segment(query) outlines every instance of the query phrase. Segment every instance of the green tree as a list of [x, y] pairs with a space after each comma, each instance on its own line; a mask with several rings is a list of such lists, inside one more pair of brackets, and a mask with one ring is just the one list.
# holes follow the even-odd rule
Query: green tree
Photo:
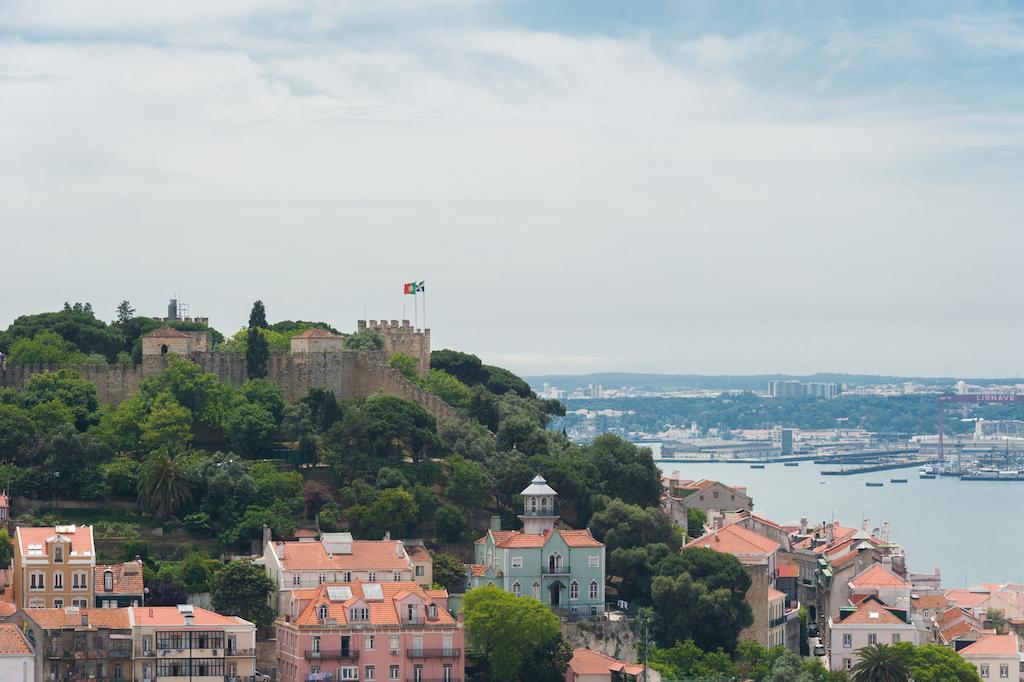
[[564, 682], [569, 664], [573, 655], [573, 647], [560, 635], [536, 650], [528, 657], [523, 662], [520, 675], [522, 679], [531, 682]]
[[157, 450], [147, 457], [139, 471], [138, 490], [138, 501], [144, 510], [156, 513], [165, 518], [172, 515], [185, 504], [191, 500], [194, 482], [190, 472], [184, 467], [180, 461], [164, 450]]
[[79, 365], [86, 361], [86, 355], [78, 351], [73, 344], [65, 340], [55, 332], [41, 332], [30, 339], [26, 338], [19, 339], [13, 343], [10, 349], [8, 360], [13, 364]]
[[493, 679], [499, 682], [509, 682], [523, 678], [524, 668], [534, 655], [550, 646], [552, 642], [560, 637], [560, 624], [558, 618], [540, 602], [529, 597], [517, 597], [494, 586], [489, 585], [469, 591], [463, 601], [466, 634], [482, 657]]
[[652, 647], [649, 658], [651, 668], [660, 672], [665, 679], [702, 679], [738, 678], [739, 673], [730, 656], [722, 650], [704, 652], [690, 639], [675, 642], [671, 647]]
[[854, 682], [907, 682], [910, 678], [910, 667], [906, 650], [885, 644], [875, 644], [863, 647], [857, 651], [859, 659], [851, 670], [851, 677]]
[[381, 537], [386, 530], [398, 535], [407, 534], [414, 529], [418, 519], [419, 511], [413, 494], [401, 488], [394, 488], [380, 492], [368, 507], [353, 507], [348, 510], [352, 515], [352, 519], [363, 537]]
[[243, 455], [252, 456], [256, 455], [267, 448], [276, 425], [273, 415], [262, 405], [240, 399], [233, 402], [223, 421], [224, 432], [234, 449]]
[[344, 344], [345, 350], [383, 350], [384, 346], [384, 340], [376, 331], [369, 329], [364, 329], [346, 337]]
[[456, 378], [440, 370], [431, 369], [421, 382], [422, 387], [440, 397], [449, 404], [457, 408], [465, 409], [469, 407], [473, 394], [470, 388]]
[[482, 384], [487, 381], [488, 376], [480, 360], [477, 356], [447, 349], [431, 351], [431, 367], [445, 372], [458, 379], [465, 384], [472, 386]]
[[183, 584], [189, 593], [202, 593], [211, 591], [211, 585], [215, 570], [220, 565], [220, 561], [210, 559], [198, 553], [191, 553], [174, 566], [173, 573], [174, 578]]
[[498, 430], [500, 419], [496, 399], [492, 393], [482, 386], [474, 386], [472, 396], [466, 410], [468, 415], [473, 418], [493, 432]]
[[117, 322], [122, 325], [123, 325], [132, 320], [136, 311], [130, 304], [129, 300], [124, 300], [116, 307]]
[[985, 623], [986, 627], [993, 629], [1000, 634], [1004, 634], [1007, 630], [1008, 622], [1002, 610], [993, 608], [987, 610], [985, 618]]
[[605, 543], [609, 552], [619, 548], [628, 548], [660, 543], [671, 546], [675, 543], [672, 523], [661, 510], [653, 507], [644, 508], [625, 502], [620, 499], [612, 499], [604, 510], [593, 515], [590, 521], [590, 528], [595, 537]]
[[168, 356], [169, 367], [159, 374], [145, 379], [140, 386], [140, 395], [144, 405], [148, 406], [159, 395], [165, 391], [170, 391], [177, 403], [189, 410], [196, 421], [211, 427], [220, 426], [223, 415], [230, 403], [231, 391], [229, 387], [221, 383], [215, 375], [206, 372], [195, 362], [176, 356]]
[[799, 655], [805, 657], [810, 656], [810, 648], [808, 639], [809, 635], [809, 629], [808, 620], [809, 616], [806, 607], [801, 606], [798, 613], [800, 632]]
[[244, 383], [239, 391], [242, 397], [249, 402], [260, 405], [270, 413], [276, 423], [280, 421], [286, 404], [282, 388], [274, 382], [264, 379], [253, 379]]
[[6, 404], [0, 404], [0, 461], [9, 462], [13, 461], [19, 448], [31, 442], [36, 433], [36, 426], [28, 411], [16, 405]]
[[102, 442], [87, 434], [79, 433], [69, 426], [62, 426], [40, 436], [28, 447], [22, 449], [21, 458], [25, 464], [41, 465], [45, 471], [52, 476], [51, 490], [56, 494], [77, 499], [94, 499], [103, 495], [100, 466], [109, 459], [112, 453]]
[[694, 539], [704, 536], [704, 526], [707, 521], [707, 515], [702, 509], [695, 508], [687, 508], [687, 536]]
[[55, 399], [50, 401], [35, 404], [31, 409], [31, 417], [37, 429], [42, 433], [51, 432], [61, 426], [69, 426], [74, 427], [76, 422], [75, 415], [67, 405]]
[[103, 321], [96, 319], [89, 305], [78, 303], [71, 305], [66, 305], [62, 311], [20, 316], [4, 332], [0, 333], [0, 352], [11, 352], [13, 344], [20, 339], [31, 339], [43, 332], [53, 332], [73, 346], [73, 350], [83, 354], [100, 353], [112, 361], [118, 351], [123, 349], [123, 337], [119, 329], [109, 327]]
[[36, 405], [56, 400], [67, 406], [75, 416], [75, 422], [78, 430], [84, 430], [95, 421], [98, 402], [95, 387], [74, 370], [62, 369], [55, 372], [49, 372], [33, 375], [26, 386], [25, 395], [26, 406], [30, 408]]
[[11, 538], [6, 527], [0, 529], [0, 568], [5, 570], [10, 568], [13, 558], [13, 547]]
[[119, 456], [102, 466], [102, 471], [104, 480], [108, 493], [111, 497], [121, 499], [137, 496], [139, 475], [141, 468], [141, 463], [127, 456]]
[[911, 679], [915, 682], [981, 682], [978, 670], [952, 649], [948, 647], [932, 643], [916, 646], [907, 642], [891, 645], [906, 658]]
[[454, 505], [446, 503], [440, 506], [437, 510], [434, 517], [436, 530], [439, 538], [444, 542], [453, 543], [461, 542], [467, 527], [465, 513]]
[[250, 379], [261, 379], [267, 376], [267, 364], [269, 357], [269, 346], [267, 340], [259, 327], [249, 327], [246, 337], [247, 344], [246, 349], [247, 374]]
[[389, 358], [388, 363], [391, 367], [397, 370], [410, 380], [414, 381], [418, 379], [419, 363], [419, 359], [411, 355], [401, 352], [396, 352]]
[[268, 328], [265, 307], [262, 301], [256, 300], [251, 309], [248, 326], [250, 328]]
[[447, 457], [448, 473], [444, 491], [447, 498], [464, 509], [471, 510], [482, 508], [487, 500], [488, 492], [490, 485], [485, 472], [481, 465], [475, 462], [469, 461], [457, 455]]
[[149, 413], [141, 427], [141, 443], [150, 450], [162, 448], [173, 454], [184, 450], [190, 445], [192, 438], [192, 414], [188, 409], [180, 405], [168, 390], [157, 396], [150, 406]]
[[437, 552], [431, 552], [433, 563], [433, 582], [443, 587], [451, 593], [462, 593], [466, 585], [466, 568], [455, 555]]
[[646, 507], [659, 507], [662, 494], [661, 472], [655, 464], [650, 449], [638, 447], [613, 434], [604, 434], [599, 436], [589, 445], [584, 448], [584, 457], [602, 474], [603, 492], [613, 498], [618, 498], [626, 502]]
[[275, 616], [274, 610], [268, 605], [274, 586], [270, 578], [262, 568], [247, 561], [232, 561], [217, 573], [212, 580], [212, 602], [214, 610], [220, 614], [237, 616], [250, 621], [261, 627], [271, 625]]
[[740, 562], [732, 555], [703, 548], [684, 549], [676, 559], [675, 566], [652, 580], [651, 597], [655, 614], [652, 631], [659, 644], [666, 645], [679, 640], [691, 639], [704, 650], [722, 649], [729, 651], [735, 650], [739, 632], [753, 622], [751, 607], [745, 600], [745, 594], [750, 585], [750, 578]]

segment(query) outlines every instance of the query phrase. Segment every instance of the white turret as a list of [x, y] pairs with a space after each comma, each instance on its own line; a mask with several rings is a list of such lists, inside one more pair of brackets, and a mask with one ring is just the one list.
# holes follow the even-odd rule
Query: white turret
[[557, 492], [548, 486], [543, 476], [537, 475], [531, 482], [529, 486], [520, 493], [524, 502], [524, 510], [520, 517], [523, 523], [523, 533], [530, 534], [539, 534], [552, 530], [558, 517], [556, 510]]

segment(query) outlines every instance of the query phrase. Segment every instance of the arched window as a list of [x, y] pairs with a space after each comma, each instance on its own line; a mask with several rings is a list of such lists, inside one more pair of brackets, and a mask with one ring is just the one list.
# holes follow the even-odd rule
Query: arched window
[[521, 596], [521, 584], [517, 581], [512, 584], [512, 593], [517, 597]]
[[318, 616], [321, 621], [326, 620], [328, 616], [329, 612], [328, 606], [325, 604], [321, 604], [318, 608]]
[[535, 581], [532, 585], [532, 597], [539, 601], [541, 598], [541, 587], [540, 583]]
[[554, 551], [549, 557], [548, 566], [550, 574], [551, 573], [561, 572], [562, 568], [562, 556], [558, 551]]
[[111, 569], [107, 569], [104, 571], [103, 580], [104, 590], [109, 591], [113, 591], [113, 572]]
[[577, 581], [573, 580], [570, 584], [570, 600], [575, 600], [579, 598], [579, 585]]
[[437, 619], [438, 615], [438, 610], [436, 604], [430, 604], [428, 607], [428, 617], [431, 619]]
[[590, 583], [589, 598], [593, 600], [598, 598], [599, 594], [599, 583], [595, 580]]

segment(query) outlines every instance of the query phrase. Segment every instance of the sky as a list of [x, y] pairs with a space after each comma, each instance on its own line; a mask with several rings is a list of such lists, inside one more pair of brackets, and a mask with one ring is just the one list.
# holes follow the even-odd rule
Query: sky
[[244, 325], [253, 300], [264, 300], [269, 319], [323, 320], [350, 331], [358, 318], [413, 318], [413, 297], [400, 294], [406, 281], [427, 282], [426, 316], [434, 347], [458, 348], [524, 374], [614, 371], [729, 373], [861, 372], [906, 375], [1015, 376], [1021, 372], [1024, 290], [1019, 282], [1024, 192], [1024, 4], [978, 2], [613, 2], [606, 0], [308, 0], [152, 1], [0, 0], [0, 329], [18, 316], [87, 300], [107, 320], [125, 298], [142, 314], [160, 315], [173, 295], [227, 334]]

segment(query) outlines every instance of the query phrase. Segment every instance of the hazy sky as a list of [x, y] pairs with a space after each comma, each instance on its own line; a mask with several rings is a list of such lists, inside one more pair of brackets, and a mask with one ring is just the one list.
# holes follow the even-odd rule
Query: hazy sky
[[350, 330], [366, 308], [370, 318], [400, 318], [403, 281], [426, 279], [434, 345], [468, 350], [523, 373], [616, 370], [723, 373], [843, 371], [957, 375], [1015, 375], [1021, 371], [1024, 162], [1024, 13], [1013, 3], [670, 2], [425, 0], [255, 0], [82, 3], [76, 0], [0, 0], [0, 328], [22, 313], [56, 309], [66, 301], [90, 301], [107, 320], [125, 297], [144, 314], [161, 313], [173, 292], [227, 334], [244, 324], [253, 299], [266, 301], [269, 319], [323, 319]]

